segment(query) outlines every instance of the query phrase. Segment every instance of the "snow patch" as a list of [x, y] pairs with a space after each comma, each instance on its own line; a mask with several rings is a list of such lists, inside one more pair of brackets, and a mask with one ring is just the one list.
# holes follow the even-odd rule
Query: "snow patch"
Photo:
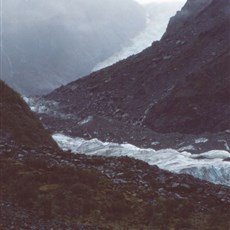
[[22, 96], [23, 99], [28, 105], [33, 112], [40, 114], [50, 114], [51, 112], [52, 111], [56, 111], [54, 110], [58, 107], [58, 103], [54, 101], [43, 100], [40, 98], [28, 97]]
[[195, 140], [196, 145], [197, 144], [201, 143], [205, 143], [209, 141], [208, 140], [207, 138], [199, 138]]
[[33, 112], [40, 114], [47, 114], [54, 117], [60, 118], [64, 120], [71, 119], [78, 119], [76, 115], [70, 114], [62, 113], [58, 111], [58, 102], [50, 100], [46, 100], [42, 98], [34, 97], [27, 97], [23, 96], [22, 98], [28, 105]]
[[222, 160], [230, 157], [230, 153], [226, 151], [222, 150], [212, 150], [210, 151], [209, 151], [205, 153], [198, 154], [194, 154], [191, 156], [192, 158], [203, 157], [207, 159], [222, 159]]
[[157, 141], [154, 142], [152, 142], [151, 145], [159, 145], [161, 143]]
[[230, 186], [230, 162], [224, 161], [222, 160], [230, 157], [230, 153], [226, 151], [213, 150], [205, 153], [199, 154], [192, 154], [186, 151], [182, 152], [172, 149], [163, 149], [157, 151], [153, 149], [142, 149], [130, 144], [121, 144], [105, 142], [102, 142], [97, 139], [86, 140], [81, 138], [73, 138], [66, 136], [62, 134], [54, 134], [53, 137], [60, 147], [65, 150], [70, 150], [75, 153], [81, 153], [89, 155], [112, 156], [127, 156], [135, 158], [146, 162], [152, 165], [156, 165], [160, 168], [177, 173], [184, 173], [192, 175], [195, 177], [212, 182], [218, 184], [222, 184]]
[[182, 152], [183, 151], [196, 150], [194, 146], [192, 145], [187, 145], [189, 146], [185, 146], [178, 149], [178, 151]]
[[89, 116], [79, 122], [78, 121], [79, 126], [80, 124], [81, 126], [86, 124], [93, 120], [93, 116]]
[[218, 142], [220, 142], [224, 143], [225, 149], [228, 151], [230, 151], [230, 148], [227, 141], [225, 140], [218, 140]]

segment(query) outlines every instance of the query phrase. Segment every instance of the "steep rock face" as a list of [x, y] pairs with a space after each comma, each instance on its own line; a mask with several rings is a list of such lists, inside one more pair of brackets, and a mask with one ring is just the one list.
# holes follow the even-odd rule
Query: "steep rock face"
[[5, 145], [7, 140], [11, 140], [16, 141], [17, 144], [22, 144], [30, 146], [34, 146], [45, 145], [51, 147], [57, 148], [56, 144], [49, 134], [43, 127], [39, 120], [30, 110], [26, 103], [22, 99], [19, 94], [15, 92], [10, 88], [2, 81], [0, 81], [0, 139], [5, 139]]
[[148, 113], [144, 122], [148, 126], [157, 131], [164, 132], [173, 132], [178, 131], [184, 133], [201, 133], [206, 131], [213, 132], [230, 129], [230, 72], [229, 62], [230, 64], [230, 58], [229, 54], [225, 54], [217, 58], [219, 59], [214, 62], [206, 65], [201, 69], [192, 73], [191, 75], [186, 78], [185, 82], [178, 84], [169, 95], [152, 107]]
[[144, 28], [146, 19], [144, 9], [133, 0], [100, 0], [96, 2], [89, 0], [84, 0], [68, 1], [60, 0], [58, 3], [54, 0], [48, 2], [44, 0], [38, 1], [14, 0], [7, 0], [3, 6], [3, 60], [3, 74], [2, 78], [19, 93], [29, 95], [33, 95], [51, 92], [54, 89], [75, 79], [90, 73], [92, 68], [99, 62], [110, 56], [115, 52], [119, 51], [122, 47], [128, 44], [130, 39], [137, 34]]
[[189, 22], [194, 19], [201, 14], [202, 14], [202, 12], [206, 10], [206, 7], [214, 0], [188, 0], [182, 9], [182, 10], [177, 12], [176, 17], [171, 18], [171, 19], [168, 25], [167, 31], [164, 37], [168, 36], [169, 34], [171, 35], [177, 33], [177, 30], [182, 28], [182, 30], [184, 26], [192, 22]]
[[[229, 5], [227, 5], [225, 0], [215, 1], [203, 0], [205, 1], [188, 1], [184, 7], [170, 22], [166, 32], [161, 41], [153, 43], [151, 47], [138, 54], [118, 63], [58, 89], [45, 98], [54, 100], [59, 102], [59, 109], [66, 113], [73, 114], [83, 119], [88, 116], [93, 115], [105, 116], [132, 124], [140, 124], [143, 122], [153, 128], [150, 120], [153, 106], [164, 98], [171, 94], [174, 87], [177, 88], [193, 75], [202, 75], [201, 71], [205, 72], [207, 67], [212, 68], [219, 72], [220, 68], [212, 66], [221, 58], [225, 63], [227, 56], [226, 54], [229, 50], [229, 33], [228, 29], [229, 15]], [[192, 130], [184, 130], [184, 131], [196, 133], [207, 131], [217, 131], [226, 129], [224, 125], [216, 127], [208, 127], [211, 121], [201, 126], [198, 126]], [[225, 85], [227, 75], [222, 75], [218, 73], [207, 76], [219, 76], [221, 80], [213, 80], [214, 85], [217, 81], [221, 84]], [[180, 127], [171, 130], [165, 127], [165, 131], [183, 131]], [[216, 109], [216, 104], [211, 102], [208, 107], [212, 107], [212, 111]], [[212, 94], [213, 85], [209, 90], [209, 94]], [[210, 110], [206, 110], [203, 114], [208, 114]], [[219, 122], [219, 118], [213, 118]], [[228, 117], [223, 124], [226, 124]], [[166, 119], [170, 119], [169, 115]], [[177, 127], [177, 123], [173, 126]]]
[[[144, 121], [147, 126], [159, 132], [174, 132], [189, 133], [216, 132], [226, 130], [230, 128], [230, 93], [229, 89], [230, 85], [230, 69], [229, 65], [230, 59], [230, 48], [229, 44], [230, 38], [228, 31], [229, 16], [227, 15], [230, 10], [229, 5], [224, 5], [224, 1], [202, 1], [203, 6], [208, 6], [204, 9], [196, 9], [199, 1], [188, 1], [184, 8], [185, 13], [191, 7], [197, 10], [197, 14], [188, 14], [188, 18], [182, 18], [186, 16], [178, 12], [179, 17], [172, 20], [165, 35], [167, 37], [174, 33], [172, 23], [175, 21], [178, 27], [188, 24], [188, 20], [194, 20], [195, 25], [202, 25], [199, 17], [202, 17], [205, 26], [210, 27], [212, 22], [215, 26], [201, 33], [190, 51], [191, 54], [195, 53], [199, 54], [205, 52], [206, 54], [205, 58], [200, 59], [201, 63], [200, 67], [189, 72], [184, 80], [179, 82], [169, 94], [150, 108]], [[221, 44], [226, 44], [226, 46], [218, 55], [216, 52]], [[188, 55], [189, 61], [193, 61]], [[210, 21], [210, 17], [215, 19]], [[196, 68], [197, 63], [194, 63]]]

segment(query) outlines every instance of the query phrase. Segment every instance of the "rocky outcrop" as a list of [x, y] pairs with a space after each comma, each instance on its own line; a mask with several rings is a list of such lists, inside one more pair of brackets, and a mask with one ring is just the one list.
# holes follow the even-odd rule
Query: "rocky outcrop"
[[[190, 133], [216, 132], [228, 129], [229, 125], [229, 105], [227, 88], [229, 83], [228, 76], [228, 66], [229, 38], [228, 24], [229, 20], [229, 7], [224, 0], [188, 1], [183, 9], [170, 21], [167, 31], [159, 42], [155, 42], [148, 48], [141, 53], [67, 85], [56, 90], [45, 97], [59, 102], [59, 111], [76, 116], [80, 119], [84, 119], [89, 116], [94, 115], [110, 118], [134, 125], [145, 125], [155, 130], [163, 132], [170, 132], [174, 131]], [[175, 101], [169, 101], [170, 95], [179, 95], [183, 100], [177, 100], [178, 104], [173, 109]], [[165, 106], [159, 106], [164, 103], [170, 103], [172, 109]], [[161, 119], [161, 112], [168, 114]], [[210, 96], [216, 99], [210, 101]], [[155, 117], [160, 122], [154, 122]], [[199, 111], [195, 111], [197, 106]], [[169, 115], [172, 110], [172, 116]], [[173, 124], [169, 125], [172, 120]], [[223, 116], [219, 115], [223, 112]]]
[[162, 170], [155, 166], [151, 166], [146, 163], [127, 157], [111, 157], [89, 156], [67, 152], [54, 152], [50, 149], [44, 148], [27, 148], [9, 144], [8, 147], [0, 145], [0, 164], [1, 168], [0, 181], [1, 190], [0, 207], [0, 225], [1, 229], [52, 229], [111, 229], [121, 228], [133, 230], [146, 229], [160, 229], [162, 225], [167, 228], [173, 227], [180, 230], [182, 225], [190, 229], [202, 230], [211, 228], [218, 230], [226, 229], [229, 224], [229, 217], [228, 213], [230, 202], [229, 187], [211, 184], [184, 174], [178, 175]]
[[41, 98], [30, 98], [26, 100], [33, 111], [37, 113], [44, 125], [53, 133], [61, 133], [73, 137], [81, 137], [85, 139], [89, 139], [96, 138], [104, 142], [123, 143], [129, 143], [137, 146], [141, 148], [152, 148], [156, 150], [171, 148], [180, 151], [188, 151], [192, 153], [200, 153], [209, 151], [214, 149], [219, 150], [230, 150], [229, 144], [230, 142], [230, 129], [223, 132], [213, 133], [191, 134], [177, 133], [162, 133], [156, 132], [146, 127], [141, 126], [137, 124], [127, 123], [122, 119], [119, 120], [108, 117], [93, 115], [82, 118], [70, 113], [59, 112], [59, 106], [57, 102], [43, 99]]
[[150, 109], [144, 121], [147, 126], [157, 131], [166, 133], [170, 132], [193, 133], [216, 132], [230, 129], [230, 65], [229, 67], [230, 59], [230, 52], [218, 57], [218, 59], [213, 62], [207, 64], [197, 71], [192, 72], [185, 80], [184, 82], [178, 84], [172, 91], [172, 92], [160, 101]]

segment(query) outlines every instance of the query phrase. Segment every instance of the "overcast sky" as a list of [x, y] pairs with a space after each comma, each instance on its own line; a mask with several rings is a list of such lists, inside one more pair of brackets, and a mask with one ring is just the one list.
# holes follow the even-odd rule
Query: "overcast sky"
[[153, 2], [160, 2], [158, 3], [163, 2], [186, 2], [186, 0], [135, 0], [138, 2], [142, 4], [147, 4]]

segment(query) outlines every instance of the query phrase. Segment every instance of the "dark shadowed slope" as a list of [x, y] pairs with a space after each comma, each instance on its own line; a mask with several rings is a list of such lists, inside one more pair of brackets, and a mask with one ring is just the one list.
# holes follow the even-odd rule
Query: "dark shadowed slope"
[[145, 122], [146, 125], [157, 131], [164, 132], [173, 132], [178, 131], [184, 133], [201, 133], [206, 131], [213, 132], [230, 129], [230, 65], [229, 67], [230, 59], [229, 52], [217, 58], [218, 60], [205, 66], [201, 69], [193, 73], [186, 78], [185, 82], [178, 84], [169, 95], [152, 107], [148, 113]]
[[44, 145], [57, 148], [57, 146], [49, 134], [43, 127], [39, 120], [30, 110], [26, 103], [22, 99], [20, 95], [15, 92], [10, 88], [2, 81], [0, 81], [0, 135], [1, 138], [8, 138], [17, 142], [15, 143], [31, 146], [35, 146]]
[[[221, 185], [214, 185], [185, 174], [181, 175], [170, 173], [143, 162], [126, 157], [109, 157], [89, 156], [62, 151], [52, 148], [46, 148], [55, 145], [48, 134], [43, 128], [39, 121], [29, 109], [19, 95], [12, 90], [0, 80], [0, 117], [1, 121], [0, 152], [0, 229], [64, 229], [101, 230], [118, 229], [137, 230], [141, 229], [152, 230], [157, 230], [163, 227], [178, 229], [185, 227], [190, 229], [207, 230], [213, 229], [218, 230], [226, 229], [229, 224], [229, 218], [228, 213], [230, 201], [229, 188]], [[41, 144], [42, 148], [34, 148]], [[12, 139], [17, 142], [8, 141]]]
[[[118, 63], [58, 89], [45, 98], [60, 102], [59, 107], [60, 111], [71, 114], [83, 119], [88, 116], [93, 115], [97, 115], [111, 118], [128, 123], [135, 124], [145, 124], [154, 129], [166, 132], [176, 131], [192, 133], [198, 133], [208, 131], [214, 132], [227, 129], [229, 126], [229, 116], [227, 116], [229, 108], [229, 101], [226, 99], [222, 102], [222, 96], [211, 101], [206, 95], [215, 95], [224, 90], [227, 97], [228, 96], [227, 89], [229, 69], [227, 64], [228, 53], [230, 49], [229, 34], [229, 28], [230, 10], [226, 0], [212, 0], [195, 1], [189, 0], [184, 7], [170, 22], [166, 32], [160, 42], [154, 42], [151, 47], [138, 54]], [[182, 96], [186, 93], [193, 95], [202, 90], [202, 96], [194, 98], [192, 103], [200, 103], [202, 110], [198, 118], [193, 112], [188, 115], [198, 124], [191, 129], [191, 123], [184, 123], [180, 121], [181, 114], [172, 113], [172, 115], [167, 114], [167, 122], [162, 122], [159, 129], [152, 119], [153, 106], [175, 91], [178, 91], [179, 88]], [[178, 106], [182, 112], [185, 104], [188, 108], [191, 101], [185, 101], [185, 97]], [[212, 117], [207, 122], [203, 122], [211, 111], [217, 111], [212, 113]], [[174, 120], [173, 129], [169, 124], [172, 119]], [[204, 86], [194, 86], [201, 81]], [[189, 91], [183, 89], [186, 84]], [[215, 78], [211, 82], [208, 78]], [[216, 124], [220, 125], [213, 125], [214, 119]], [[209, 86], [205, 86], [208, 81]], [[223, 116], [218, 115], [223, 112]], [[160, 112], [156, 115], [161, 116]]]

